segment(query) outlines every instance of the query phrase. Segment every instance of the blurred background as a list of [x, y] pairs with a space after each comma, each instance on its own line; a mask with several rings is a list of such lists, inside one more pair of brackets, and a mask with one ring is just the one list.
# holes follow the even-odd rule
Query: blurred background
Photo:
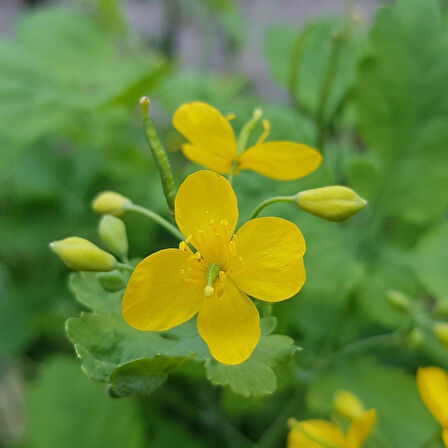
[[[134, 447], [283, 447], [287, 432], [287, 418], [329, 417], [334, 391], [345, 388], [354, 391], [368, 407], [376, 407], [380, 416], [375, 436], [365, 447], [442, 447], [437, 435], [438, 426], [421, 402], [415, 384], [415, 370], [420, 365], [448, 366], [447, 340], [434, 329], [448, 318], [448, 226], [445, 218], [448, 202], [448, 85], [447, 2], [440, 0], [256, 0], [113, 0], [29, 1], [0, 0], [0, 446], [9, 448]], [[89, 206], [94, 195], [105, 189], [114, 190], [161, 213], [166, 213], [160, 181], [142, 133], [138, 102], [142, 95], [150, 96], [152, 117], [169, 151], [178, 183], [195, 168], [181, 154], [182, 137], [171, 127], [171, 115], [184, 101], [201, 100], [237, 117], [232, 123], [237, 131], [259, 106], [272, 124], [271, 140], [286, 140], [308, 143], [323, 152], [325, 162], [318, 171], [300, 181], [278, 182], [247, 172], [234, 182], [244, 220], [259, 202], [272, 196], [325, 185], [349, 185], [370, 202], [367, 209], [346, 224], [329, 223], [279, 204], [268, 211], [297, 222], [307, 239], [307, 284], [297, 298], [275, 306], [279, 332], [290, 335], [303, 350], [278, 371], [277, 391], [270, 396], [242, 398], [229, 389], [212, 386], [200, 371], [180, 370], [152, 395], [111, 399], [103, 386], [85, 377], [64, 329], [64, 321], [82, 311], [67, 286], [68, 269], [48, 250], [48, 242], [76, 234], [98, 243], [97, 218]], [[171, 236], [142, 217], [126, 216], [131, 256], [143, 256], [176, 243]], [[393, 297], [404, 295], [408, 305], [399, 307]]]

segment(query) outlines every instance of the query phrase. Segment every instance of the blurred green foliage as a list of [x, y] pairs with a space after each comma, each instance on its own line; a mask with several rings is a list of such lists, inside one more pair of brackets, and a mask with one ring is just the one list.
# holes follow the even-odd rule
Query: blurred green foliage
[[[432, 333], [433, 322], [448, 320], [447, 232], [448, 178], [448, 46], [445, 13], [438, 0], [399, 0], [379, 9], [371, 26], [346, 12], [335, 18], [319, 18], [301, 28], [275, 26], [266, 34], [265, 57], [274, 81], [289, 95], [289, 102], [268, 101], [236, 66], [249, 21], [242, 16], [238, 3], [228, 0], [167, 1], [162, 3], [173, 23], [185, 16], [197, 25], [204, 45], [216, 25], [228, 47], [229, 69], [218, 74], [202, 67], [195, 71], [182, 70], [170, 43], [176, 30], [169, 29], [165, 40], [151, 42], [135, 33], [122, 14], [127, 4], [112, 0], [100, 0], [69, 6], [37, 7], [22, 14], [14, 37], [0, 42], [0, 396], [10, 371], [22, 379], [28, 403], [21, 412], [29, 417], [25, 433], [5, 427], [14, 406], [5, 399], [0, 405], [0, 445], [25, 448], [87, 446], [284, 447], [287, 418], [328, 417], [334, 392], [342, 387], [356, 393], [367, 407], [375, 407], [379, 415], [377, 430], [365, 447], [422, 448], [439, 429], [417, 395], [414, 372], [419, 365], [438, 365], [448, 369], [448, 351]], [[165, 214], [163, 193], [141, 129], [137, 100], [145, 93], [154, 99], [154, 120], [169, 151], [178, 183], [194, 168], [177, 152], [183, 140], [170, 127], [170, 115], [183, 101], [205, 100], [226, 113], [236, 113], [235, 126], [238, 130], [257, 106], [272, 123], [271, 139], [285, 139], [317, 145], [324, 155], [324, 166], [304, 180], [279, 183], [248, 172], [235, 180], [243, 221], [260, 201], [272, 196], [335, 183], [350, 186], [370, 202], [366, 210], [346, 224], [327, 223], [283, 204], [274, 206], [268, 211], [298, 223], [307, 240], [307, 283], [297, 298], [274, 305], [278, 333], [290, 335], [302, 350], [293, 354], [292, 360], [276, 367], [276, 359], [294, 351], [290, 338], [269, 335], [276, 325], [272, 317], [264, 318], [265, 338], [243, 376], [237, 369], [215, 364], [204, 349], [199, 363], [177, 341], [197, 334], [186, 324], [164, 336], [143, 334], [125, 325], [119, 314], [121, 292], [105, 293], [94, 275], [74, 274], [69, 282], [77, 300], [67, 288], [67, 272], [48, 250], [48, 242], [75, 234], [97, 242], [96, 219], [88, 204], [99, 190], [114, 189], [138, 203]], [[126, 216], [131, 257], [140, 257], [174, 243], [169, 234], [140, 217]], [[386, 299], [391, 288], [405, 293], [412, 303], [408, 311], [397, 310]], [[63, 330], [66, 318], [68, 332], [87, 376], [108, 383], [109, 396], [83, 374]], [[153, 393], [114, 400], [109, 397], [149, 391]], [[441, 441], [435, 439], [427, 447], [441, 447]]]

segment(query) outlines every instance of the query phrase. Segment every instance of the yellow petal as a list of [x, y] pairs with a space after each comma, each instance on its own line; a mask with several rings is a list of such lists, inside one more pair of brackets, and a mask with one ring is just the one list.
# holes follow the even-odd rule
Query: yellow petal
[[228, 244], [233, 234], [238, 218], [237, 198], [229, 182], [223, 177], [211, 171], [202, 170], [190, 175], [179, 188], [175, 201], [175, 218], [180, 230], [192, 243], [209, 263], [220, 263], [223, 251], [227, 249]]
[[264, 217], [251, 220], [245, 223], [239, 230], [234, 241], [235, 243], [237, 256], [242, 257], [242, 264], [244, 268], [229, 274], [241, 290], [252, 296], [262, 300], [273, 302], [284, 300], [296, 294], [302, 287], [306, 279], [303, 257], [306, 246], [302, 233], [296, 225], [285, 219], [274, 217]]
[[258, 343], [260, 336], [260, 321], [257, 309], [251, 300], [230, 281], [226, 281], [225, 287], [210, 297], [205, 297], [199, 310], [197, 325], [199, 333], [207, 344], [212, 355], [215, 359], [224, 364], [234, 365], [242, 363], [249, 358]]
[[319, 167], [323, 158], [318, 151], [306, 145], [289, 142], [268, 142], [250, 148], [240, 156], [240, 170], [252, 170], [268, 177], [280, 180], [288, 180], [297, 179], [307, 175]]
[[424, 368], [419, 368], [417, 374], [417, 384], [422, 399], [433, 415], [443, 427], [448, 427], [448, 376], [447, 372], [440, 368], [436, 367], [428, 367]]
[[347, 448], [360, 448], [368, 437], [372, 431], [377, 419], [377, 414], [375, 409], [371, 409], [366, 411], [354, 419], [353, 420], [348, 432], [347, 437]]
[[359, 399], [351, 392], [347, 390], [340, 390], [335, 393], [333, 401], [333, 406], [336, 411], [345, 417], [349, 419], [353, 419], [361, 415], [364, 411], [363, 406]]
[[442, 433], [442, 437], [444, 444], [445, 447], [448, 448], [448, 429], [444, 429]]
[[206, 151], [201, 147], [190, 144], [184, 144], [182, 147], [183, 154], [190, 160], [200, 165], [202, 165], [216, 172], [223, 174], [228, 174], [231, 169], [231, 160], [228, 158], [224, 158], [216, 156], [215, 154], [209, 151]]
[[176, 129], [188, 139], [192, 143], [183, 148], [185, 156], [195, 162], [222, 173], [230, 173], [232, 161], [236, 158], [237, 153], [236, 146], [236, 139], [232, 128], [229, 122], [218, 110], [207, 104], [202, 102], [192, 102], [179, 107], [173, 117], [173, 124]]
[[190, 257], [189, 253], [176, 249], [165, 249], [157, 252], [147, 257], [137, 266], [132, 275], [124, 295], [122, 305], [123, 317], [131, 326], [139, 330], [160, 331], [167, 330], [188, 320], [196, 314], [202, 300], [205, 281], [205, 272], [203, 276], [204, 280], [202, 284], [197, 281], [186, 281], [186, 277], [180, 271], [188, 269]]
[[316, 420], [309, 420], [291, 423], [292, 428], [288, 436], [287, 444], [287, 448], [331, 448], [345, 448], [345, 438], [343, 433], [340, 428], [330, 421], [314, 419]]

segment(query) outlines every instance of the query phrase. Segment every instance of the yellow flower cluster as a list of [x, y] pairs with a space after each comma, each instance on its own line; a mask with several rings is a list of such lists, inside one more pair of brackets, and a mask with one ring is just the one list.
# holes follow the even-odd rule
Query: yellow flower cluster
[[362, 405], [358, 398], [348, 391], [340, 391], [336, 394], [334, 406], [336, 411], [342, 416], [350, 420], [350, 425], [346, 435], [339, 425], [331, 421], [316, 419], [301, 421], [290, 419], [288, 423], [290, 427], [287, 443], [287, 448], [361, 448], [373, 429], [377, 419], [377, 414], [375, 409], [364, 410]]

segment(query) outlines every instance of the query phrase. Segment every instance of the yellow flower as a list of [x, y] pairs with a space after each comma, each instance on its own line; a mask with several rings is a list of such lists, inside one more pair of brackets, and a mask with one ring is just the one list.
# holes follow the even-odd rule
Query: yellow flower
[[448, 447], [448, 372], [438, 367], [428, 367], [424, 368], [419, 368], [417, 374], [417, 383], [420, 395], [423, 401], [438, 422], [439, 422], [443, 429], [442, 436], [445, 447]]
[[248, 295], [269, 302], [282, 301], [296, 294], [305, 283], [305, 271], [303, 261], [305, 242], [299, 228], [287, 220], [275, 217], [264, 217], [248, 221], [233, 235], [238, 219], [237, 199], [231, 186], [225, 178], [210, 171], [199, 171], [189, 176], [180, 187], [175, 200], [175, 218], [180, 230], [187, 237], [178, 249], [167, 249], [156, 252], [145, 259], [137, 266], [131, 278], [123, 299], [123, 316], [130, 325], [141, 330], [164, 331], [183, 323], [198, 313], [197, 326], [199, 333], [207, 344], [213, 357], [223, 363], [233, 365], [243, 362], [251, 355], [260, 338], [259, 313]]
[[291, 429], [288, 436], [287, 445], [288, 448], [361, 448], [363, 444], [372, 431], [377, 419], [377, 414], [375, 409], [371, 409], [361, 413], [353, 419], [348, 431], [346, 435], [335, 423], [326, 420], [314, 419], [300, 422], [294, 419], [290, 419], [288, 423]]
[[284, 141], [264, 143], [269, 131], [269, 123], [265, 122], [265, 132], [256, 144], [238, 155], [236, 137], [228, 119], [221, 114], [218, 110], [203, 102], [192, 102], [179, 107], [173, 116], [173, 126], [190, 141], [182, 147], [185, 156], [190, 160], [222, 174], [230, 174], [235, 167], [237, 172], [244, 170], [252, 170], [271, 178], [282, 180], [290, 180], [302, 177], [310, 173], [320, 166], [322, 158], [319, 152], [307, 145]]

